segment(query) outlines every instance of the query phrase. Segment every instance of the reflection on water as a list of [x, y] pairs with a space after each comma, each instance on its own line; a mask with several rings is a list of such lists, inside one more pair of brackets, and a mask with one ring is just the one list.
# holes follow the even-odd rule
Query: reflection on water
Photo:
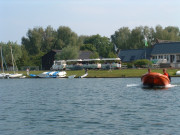
[[78, 135], [91, 134], [98, 135], [135, 134], [180, 134], [179, 125], [180, 127], [180, 90], [179, 92], [180, 84], [180, 78], [172, 78], [172, 83], [168, 90], [145, 90], [141, 87], [140, 78], [114, 78], [112, 79], [23, 79], [1, 80], [0, 83], [0, 134], [5, 135], [30, 135], [34, 134], [43, 135], [47, 134], [64, 135]]

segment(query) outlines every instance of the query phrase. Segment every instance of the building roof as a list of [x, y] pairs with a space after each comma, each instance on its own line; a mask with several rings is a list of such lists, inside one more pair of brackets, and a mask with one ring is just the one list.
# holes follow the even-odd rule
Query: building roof
[[79, 51], [79, 58], [77, 59], [89, 59], [91, 55], [92, 57], [93, 53], [90, 51]]
[[152, 55], [161, 54], [171, 54], [180, 53], [180, 42], [170, 42], [168, 43], [161, 43], [155, 44], [151, 53]]
[[[144, 58], [149, 59], [150, 59], [150, 55], [151, 55], [152, 48], [148, 48], [144, 49], [139, 49], [125, 50], [120, 50], [119, 54], [117, 55], [121, 58], [122, 62], [129, 62], [134, 61], [140, 59], [146, 59]], [[145, 56], [146, 54], [146, 58]]]

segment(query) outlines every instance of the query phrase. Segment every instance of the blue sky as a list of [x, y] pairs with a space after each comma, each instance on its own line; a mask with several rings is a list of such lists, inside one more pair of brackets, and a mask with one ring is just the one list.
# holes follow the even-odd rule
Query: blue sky
[[141, 25], [144, 26], [155, 27], [156, 25], [160, 25], [164, 27], [169, 26], [176, 26], [180, 28], [180, 0], [115, 0], [0, 0], [0, 42], [5, 42], [12, 41], [21, 44], [21, 38], [26, 35], [28, 29], [32, 29], [39, 26], [45, 28], [50, 24], [55, 30], [60, 26], [66, 26], [70, 27], [73, 31], [79, 35], [93, 35], [98, 34], [109, 37], [117, 30], [122, 27], [128, 27], [131, 29]]

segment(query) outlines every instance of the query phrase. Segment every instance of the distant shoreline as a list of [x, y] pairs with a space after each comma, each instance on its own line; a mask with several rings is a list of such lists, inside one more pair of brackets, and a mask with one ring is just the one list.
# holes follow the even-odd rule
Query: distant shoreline
[[[85, 78], [140, 78], [142, 75], [147, 73], [147, 68], [142, 68], [144, 69], [123, 69], [107, 70], [88, 70], [88, 76]], [[83, 75], [85, 74], [85, 70], [72, 70], [74, 71], [69, 70], [65, 72], [67, 72], [67, 77], [72, 75], [76, 75], [75, 79], [76, 78], [78, 78], [78, 77]], [[170, 76], [175, 77], [180, 77], [180, 76], [177, 76], [176, 73], [180, 69], [176, 69], [170, 68], [172, 69], [167, 69], [167, 73], [168, 72]], [[41, 72], [46, 72], [44, 71], [30, 71], [29, 74], [33, 74], [37, 75], [43, 73]], [[27, 78], [31, 78], [29, 75], [28, 77], [26, 71], [18, 71], [18, 73], [23, 73], [24, 76], [27, 76]], [[155, 72], [162, 73], [162, 69], [152, 69], [152, 72]], [[7, 72], [10, 73], [12, 72]]]

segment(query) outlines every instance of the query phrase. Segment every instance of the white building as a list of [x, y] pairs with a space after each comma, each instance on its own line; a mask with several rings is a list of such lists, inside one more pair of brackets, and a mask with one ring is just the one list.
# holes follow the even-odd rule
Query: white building
[[158, 61], [162, 60], [162, 63], [166, 63], [170, 65], [172, 67], [176, 68], [180, 68], [180, 42], [169, 42], [167, 43], [161, 43], [155, 44], [152, 50], [151, 55], [151, 59], [154, 60], [158, 60], [156, 61], [160, 60]]

